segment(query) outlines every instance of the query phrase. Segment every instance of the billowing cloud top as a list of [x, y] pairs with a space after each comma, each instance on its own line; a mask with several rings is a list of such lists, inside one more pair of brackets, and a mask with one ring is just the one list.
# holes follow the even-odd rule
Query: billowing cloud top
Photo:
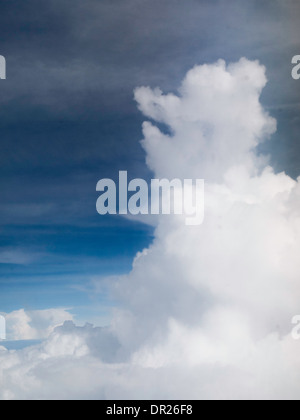
[[207, 181], [221, 180], [227, 170], [233, 166], [241, 165], [255, 174], [257, 168], [257, 160], [251, 152], [262, 141], [276, 130], [276, 122], [264, 112], [258, 98], [266, 83], [265, 68], [256, 63], [242, 58], [239, 62], [226, 67], [226, 63], [222, 60], [213, 65], [196, 66], [188, 72], [179, 90], [179, 96], [173, 94], [163, 95], [159, 89], [142, 88], [136, 89], [135, 96], [141, 111], [148, 117], [166, 125], [171, 132], [171, 136], [163, 134], [149, 122], [144, 124], [145, 141], [143, 142], [147, 155], [147, 162], [157, 176], [203, 178]]
[[1, 397], [6, 398], [138, 398], [300, 398], [299, 344], [291, 338], [291, 318], [300, 311], [299, 302], [300, 184], [284, 174], [276, 174], [255, 151], [256, 146], [274, 133], [277, 124], [260, 106], [260, 94], [266, 83], [265, 70], [259, 63], [242, 59], [237, 63], [227, 66], [223, 61], [210, 65], [197, 66], [188, 73], [177, 94], [163, 95], [159, 89], [139, 88], [134, 92], [139, 108], [153, 122], [145, 122], [143, 128], [147, 163], [157, 177], [182, 178], [206, 178], [205, 223], [198, 227], [187, 227], [172, 216], [159, 219], [153, 244], [135, 257], [132, 273], [113, 282], [112, 292], [121, 302], [110, 329], [77, 328], [70, 322], [55, 330], [41, 346], [13, 353], [3, 350], [0, 354]]

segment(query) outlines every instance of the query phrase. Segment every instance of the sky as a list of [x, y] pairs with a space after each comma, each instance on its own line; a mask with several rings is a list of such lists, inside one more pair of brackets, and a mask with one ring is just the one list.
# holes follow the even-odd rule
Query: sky
[[78, 306], [89, 305], [89, 297], [76, 292], [73, 288], [89, 282], [92, 277], [127, 272], [135, 253], [151, 243], [153, 231], [142, 225], [117, 218], [99, 218], [95, 211], [95, 186], [98, 180], [105, 177], [116, 178], [119, 170], [127, 170], [131, 177], [149, 178], [151, 174], [146, 165], [144, 153], [140, 146], [142, 118], [133, 99], [133, 89], [144, 84], [173, 92], [187, 70], [196, 64], [215, 61], [220, 58], [233, 62], [243, 56], [259, 60], [267, 67], [270, 82], [264, 93], [263, 102], [278, 120], [279, 126], [271, 147], [266, 147], [278, 171], [285, 170], [294, 177], [299, 176], [299, 161], [298, 134], [299, 130], [297, 84], [290, 77], [292, 56], [297, 54], [299, 5], [297, 1], [255, 1], [241, 5], [226, 1], [188, 1], [187, 6], [177, 1], [152, 2], [146, 1], [102, 1], [73, 2], [71, 9], [68, 2], [51, 0], [43, 4], [31, 0], [25, 3], [21, 1], [6, 2], [2, 5], [0, 21], [1, 53], [7, 60], [7, 80], [1, 83], [1, 235], [0, 251], [1, 273], [1, 288], [0, 307], [5, 312], [25, 307], [29, 309], [42, 309], [53, 305]]
[[[83, 390], [71, 381], [80, 372], [90, 386], [86, 387], [84, 398], [179, 397], [299, 397], [299, 364], [296, 357], [298, 347], [288, 337], [290, 319], [296, 314], [299, 297], [297, 251], [299, 247], [299, 187], [296, 179], [300, 175], [299, 118], [299, 82], [291, 78], [291, 58], [299, 52], [299, 28], [300, 6], [297, 0], [224, 1], [131, 0], [70, 2], [50, 0], [46, 2], [17, 0], [1, 4], [0, 27], [0, 53], [7, 59], [7, 80], [0, 80], [0, 192], [0, 312], [6, 314], [10, 340], [0, 353], [3, 368], [1, 397], [5, 399], [55, 397], [76, 398]], [[127, 170], [131, 178], [184, 177], [204, 178], [208, 184], [208, 218], [201, 231], [188, 231], [172, 220], [159, 220], [157, 227], [118, 216], [100, 216], [96, 211], [96, 183], [101, 178], [116, 179], [120, 170]], [[172, 388], [165, 382], [158, 386], [161, 369], [170, 380], [190, 381], [191, 387]], [[278, 385], [271, 373], [280, 360], [285, 361], [277, 374], [282, 384]], [[30, 350], [11, 345], [12, 341], [36, 343]], [[94, 366], [104, 375], [102, 379], [93, 378]], [[179, 98], [175, 111], [170, 100], [175, 94]], [[208, 380], [198, 384], [196, 372]], [[146, 374], [149, 382], [141, 387], [141, 380]], [[14, 383], [16, 374], [21, 375], [21, 383]], [[207, 136], [206, 126], [214, 133]], [[161, 95], [151, 89], [161, 88]]]

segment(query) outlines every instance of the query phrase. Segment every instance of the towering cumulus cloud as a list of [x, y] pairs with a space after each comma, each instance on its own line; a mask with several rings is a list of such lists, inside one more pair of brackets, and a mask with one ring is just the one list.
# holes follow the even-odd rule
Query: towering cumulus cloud
[[147, 155], [147, 163], [157, 178], [204, 178], [206, 183], [205, 200], [205, 220], [202, 226], [186, 226], [178, 216], [159, 216], [152, 245], [136, 256], [131, 273], [112, 283], [112, 293], [121, 302], [109, 329], [78, 328], [70, 321], [57, 329], [40, 346], [13, 353], [2, 350], [0, 354], [0, 395], [4, 398], [146, 398], [300, 398], [300, 375], [299, 342], [291, 338], [292, 318], [300, 312], [299, 260], [300, 238], [300, 183], [283, 174], [275, 174], [266, 159], [257, 154], [256, 148], [260, 142], [267, 140], [276, 131], [276, 122], [263, 110], [259, 99], [266, 82], [265, 69], [258, 63], [242, 59], [237, 63], [227, 66], [223, 61], [210, 65], [197, 66], [188, 72], [177, 94], [164, 95], [159, 89], [140, 88], [135, 91], [135, 98], [142, 113], [152, 121], [143, 124], [144, 139], [142, 143]]

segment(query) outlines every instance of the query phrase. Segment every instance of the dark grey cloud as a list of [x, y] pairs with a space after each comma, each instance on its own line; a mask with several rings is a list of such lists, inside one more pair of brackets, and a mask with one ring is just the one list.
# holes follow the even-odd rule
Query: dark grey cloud
[[133, 87], [142, 84], [157, 84], [169, 90], [176, 86], [186, 70], [196, 63], [215, 60], [220, 57], [234, 60], [243, 55], [252, 55], [269, 63], [269, 55], [281, 54], [279, 58], [297, 42], [296, 25], [299, 9], [295, 2], [265, 1], [242, 4], [231, 1], [206, 1], [188, 0], [184, 3], [176, 0], [159, 1], [155, 0], [100, 1], [90, 0], [83, 3], [76, 0], [72, 2], [51, 0], [43, 3], [33, 0], [24, 3], [20, 1], [5, 4], [0, 20], [3, 36], [2, 44], [9, 63], [9, 79], [2, 93], [2, 99], [21, 97], [25, 102], [43, 106], [49, 105], [58, 112], [73, 113], [88, 107], [93, 111], [104, 112], [121, 109], [124, 113]]

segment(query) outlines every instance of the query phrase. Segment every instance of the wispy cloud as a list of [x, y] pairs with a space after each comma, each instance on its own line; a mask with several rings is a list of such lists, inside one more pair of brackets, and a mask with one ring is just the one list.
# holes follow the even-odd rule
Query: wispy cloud
[[0, 249], [0, 264], [6, 264], [25, 265], [30, 264], [42, 258], [43, 257], [43, 253], [33, 252], [29, 252], [25, 250], [19, 249]]

